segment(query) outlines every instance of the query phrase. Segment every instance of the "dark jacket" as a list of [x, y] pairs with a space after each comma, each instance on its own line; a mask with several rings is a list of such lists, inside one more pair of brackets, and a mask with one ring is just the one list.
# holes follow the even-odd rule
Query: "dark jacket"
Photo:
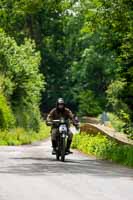
[[64, 120], [69, 120], [69, 119], [73, 121], [74, 124], [74, 116], [70, 109], [69, 109], [65, 107], [62, 111], [58, 110], [58, 108], [55, 108], [51, 110], [47, 117], [47, 120], [45, 121], [50, 121], [54, 120], [59, 119], [62, 117], [66, 119]]

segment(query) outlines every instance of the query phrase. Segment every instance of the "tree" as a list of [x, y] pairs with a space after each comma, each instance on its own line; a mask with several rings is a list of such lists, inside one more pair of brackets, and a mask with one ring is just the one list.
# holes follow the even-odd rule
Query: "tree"
[[0, 14], [1, 15], [0, 22], [0, 26], [11, 36], [15, 37], [15, 39], [19, 44], [23, 43], [25, 37], [31, 38], [35, 40], [37, 47], [41, 52], [42, 61], [40, 68], [41, 72], [45, 75], [47, 84], [45, 93], [43, 93], [43, 99], [42, 104], [47, 111], [47, 107], [52, 107], [58, 96], [63, 96], [67, 90], [68, 78], [67, 74], [68, 66], [68, 62], [65, 49], [66, 41], [66, 35], [64, 31], [64, 28], [67, 22], [67, 17], [69, 14], [69, 9], [73, 3], [73, 1], [58, 1], [34, 0], [28, 2], [25, 0], [16, 1], [16, 0], [9, 1], [5, 0], [5, 2], [1, 1], [1, 7], [4, 7], [5, 9], [1, 9]]
[[13, 111], [16, 117], [17, 125], [22, 126], [26, 128], [32, 128], [37, 130], [39, 127], [40, 114], [39, 113], [39, 107], [41, 95], [42, 88], [44, 88], [44, 80], [42, 74], [39, 73], [40, 57], [40, 53], [35, 51], [35, 43], [30, 40], [25, 40], [25, 43], [19, 46], [17, 44], [14, 39], [8, 36], [0, 29], [0, 61], [1, 59], [0, 71], [3, 77], [4, 77], [2, 86], [4, 94], [10, 104]]
[[[133, 123], [133, 89], [132, 85], [133, 81], [133, 75], [132, 71], [133, 65], [133, 58], [132, 60], [133, 48], [132, 36], [133, 28], [133, 18], [132, 20], [133, 12], [133, 7], [131, 1], [127, 0], [115, 0], [111, 1], [99, 0], [100, 4], [97, 10], [96, 25], [98, 30], [101, 34], [101, 38], [103, 42], [105, 49], [107, 50], [109, 49], [116, 52], [116, 59], [117, 67], [115, 71], [115, 79], [109, 87], [108, 92], [109, 101], [111, 104], [115, 112], [128, 124]], [[121, 116], [120, 113], [124, 113]], [[119, 90], [120, 87], [120, 92]]]

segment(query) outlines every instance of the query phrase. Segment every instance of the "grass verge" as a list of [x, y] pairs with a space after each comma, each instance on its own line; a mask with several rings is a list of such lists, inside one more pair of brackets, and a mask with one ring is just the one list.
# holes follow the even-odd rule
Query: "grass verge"
[[98, 158], [108, 160], [114, 161], [114, 162], [125, 165], [126, 166], [133, 167], [133, 146], [120, 144], [113, 140], [111, 140], [105, 136], [99, 133], [96, 135], [89, 135], [81, 133], [74, 136], [73, 141], [72, 147], [80, 150], [85, 153], [90, 155], [94, 155]]
[[38, 132], [28, 131], [28, 133], [25, 129], [21, 128], [17, 128], [10, 131], [0, 131], [0, 144], [1, 146], [6, 145], [19, 145], [30, 144], [36, 141], [39, 141], [44, 139], [48, 137], [50, 132], [50, 128], [45, 125], [46, 124], [42, 122], [40, 126], [40, 131]]

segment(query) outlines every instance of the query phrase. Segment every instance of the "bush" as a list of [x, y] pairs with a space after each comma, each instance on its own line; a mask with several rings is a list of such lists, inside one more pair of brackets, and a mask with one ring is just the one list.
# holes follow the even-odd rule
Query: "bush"
[[133, 139], [133, 123], [130, 122], [129, 124], [128, 119], [128, 115], [125, 113], [123, 113], [123, 114], [125, 121], [120, 119], [118, 116], [113, 113], [109, 113], [108, 116], [109, 114], [109, 119], [112, 125], [116, 130], [120, 132], [125, 132], [123, 133], [127, 134], [130, 139]]
[[50, 132], [50, 129], [45, 125], [46, 124], [42, 122], [40, 126], [40, 130], [39, 132], [35, 132], [31, 131], [27, 132], [25, 129], [21, 128], [12, 129], [10, 132], [6, 131], [1, 131], [0, 134], [0, 145], [15, 145], [30, 144], [36, 141], [42, 140], [48, 137]]
[[[17, 126], [21, 127], [27, 130], [28, 131], [32, 129], [32, 131], [34, 131], [38, 132], [40, 128], [40, 126], [41, 118], [39, 108], [35, 107], [36, 108], [29, 108], [22, 106], [23, 107], [20, 106], [16, 108], [15, 107], [15, 111], [14, 111], [17, 121]], [[21, 107], [21, 115], [20, 112], [20, 107]]]
[[129, 145], [118, 144], [117, 142], [106, 137], [99, 133], [100, 134], [94, 135], [96, 136], [91, 135], [79, 134], [74, 136], [72, 147], [75, 148], [76, 148], [88, 154], [94, 155], [99, 158], [103, 159], [107, 159], [127, 166], [133, 167], [133, 147]]
[[122, 132], [124, 131], [125, 122], [124, 122], [120, 119], [119, 118], [119, 117], [112, 113], [108, 113], [109, 119], [112, 125], [117, 131]]
[[2, 93], [1, 91], [0, 94], [0, 129], [7, 129], [13, 127], [15, 124], [15, 119], [13, 114], [11, 110], [9, 105], [8, 104], [6, 99]]

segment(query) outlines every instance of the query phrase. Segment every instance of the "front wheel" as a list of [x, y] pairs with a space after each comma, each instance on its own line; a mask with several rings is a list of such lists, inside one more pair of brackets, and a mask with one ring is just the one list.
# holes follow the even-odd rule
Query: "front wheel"
[[59, 162], [60, 158], [59, 153], [58, 155], [57, 153], [56, 158]]
[[56, 158], [59, 162], [60, 158], [60, 154], [61, 156], [60, 151], [60, 141], [58, 139], [58, 144], [56, 154]]
[[66, 147], [65, 138], [62, 138], [61, 145], [61, 161], [64, 162], [65, 161]]

